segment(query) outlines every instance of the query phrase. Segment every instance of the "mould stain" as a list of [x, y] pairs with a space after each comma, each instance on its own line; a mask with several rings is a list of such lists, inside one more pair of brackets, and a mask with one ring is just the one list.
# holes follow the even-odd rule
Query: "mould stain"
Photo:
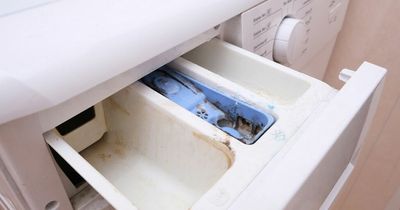
[[121, 141], [123, 140], [117, 139], [115, 142], [115, 144], [122, 147], [126, 146], [125, 143], [126, 142]]
[[224, 134], [223, 140], [219, 141], [222, 142], [230, 151], [232, 156], [232, 160], [234, 159], [235, 155], [235, 151], [232, 147], [231, 145], [231, 141], [232, 139], [236, 141], [236, 139], [235, 139], [229, 135], [225, 133]]
[[104, 161], [106, 161], [106, 160], [111, 158], [112, 155], [111, 154], [101, 153], [97, 155], [99, 156], [98, 157]]
[[176, 70], [165, 67], [155, 71], [140, 80], [149, 87], [192, 113], [243, 143], [249, 145], [255, 143], [259, 138], [275, 121], [274, 117], [267, 113], [261, 111], [245, 102], [244, 98], [237, 96], [232, 96], [232, 93], [228, 93], [220, 92], [202, 83], [176, 71]]
[[226, 136], [227, 138], [226, 138], [221, 142], [233, 153], [234, 152], [231, 147], [230, 142], [230, 141], [228, 138], [231, 138], [230, 136]]
[[209, 139], [211, 139], [207, 136], [201, 133], [193, 131], [192, 134], [193, 136], [207, 142], [209, 142]]
[[[198, 132], [193, 131], [192, 134], [195, 137], [210, 144], [222, 152], [226, 155], [228, 164], [228, 168], [230, 168], [232, 165], [235, 157], [235, 153], [230, 144], [230, 140], [233, 139], [233, 138], [229, 136], [230, 135], [224, 133], [224, 137], [222, 138], [221, 138], [218, 136], [213, 136], [212, 138], [208, 136]], [[211, 138], [214, 141], [210, 141]], [[222, 143], [225, 146], [221, 146]]]
[[114, 148], [113, 151], [114, 153], [121, 157], [125, 157], [126, 153], [125, 149], [121, 148]]
[[122, 147], [126, 147], [127, 146], [126, 143], [123, 138], [119, 133], [116, 133], [115, 145]]

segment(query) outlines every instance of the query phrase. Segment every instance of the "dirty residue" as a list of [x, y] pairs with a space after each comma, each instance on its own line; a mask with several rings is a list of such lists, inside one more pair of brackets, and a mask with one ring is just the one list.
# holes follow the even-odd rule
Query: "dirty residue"
[[127, 145], [123, 137], [120, 133], [115, 133], [115, 140], [113, 140], [114, 144], [121, 147], [125, 147], [123, 148], [127, 147]]
[[173, 69], [164, 67], [159, 70], [157, 70], [141, 79], [142, 82], [154, 90], [160, 93], [172, 101], [209, 123], [238, 140], [249, 145], [254, 144], [261, 136], [275, 121], [274, 117], [257, 109], [253, 106], [227, 94], [207, 86]]
[[195, 138], [202, 140], [214, 146], [219, 150], [224, 153], [227, 157], [228, 163], [228, 168], [232, 166], [234, 159], [235, 154], [230, 145], [230, 140], [233, 138], [228, 135], [224, 134], [224, 136], [223, 138], [215, 136], [216, 137], [211, 137], [199, 132], [193, 131], [192, 134]]
[[95, 153], [97, 153], [95, 157], [103, 161], [104, 162], [108, 161], [116, 157], [123, 158], [127, 155], [126, 154], [128, 147], [126, 144], [119, 135], [113, 135], [112, 133], [108, 132], [98, 141], [93, 144], [88, 148], [82, 151], [81, 154], [84, 154], [94, 150], [98, 152]]
[[104, 161], [105, 161], [111, 158], [112, 155], [111, 154], [101, 153], [97, 155], [99, 156], [98, 157]]
[[126, 152], [124, 148], [114, 148], [113, 151], [114, 153], [122, 157], [124, 157], [126, 154]]

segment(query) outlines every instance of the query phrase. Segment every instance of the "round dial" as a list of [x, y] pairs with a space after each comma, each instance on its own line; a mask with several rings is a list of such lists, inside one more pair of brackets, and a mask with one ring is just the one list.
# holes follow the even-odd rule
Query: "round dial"
[[298, 19], [288, 17], [283, 20], [278, 29], [276, 35], [274, 43], [273, 52], [273, 56], [274, 60], [282, 64], [286, 65], [290, 65], [298, 59], [302, 54], [305, 47], [305, 41], [307, 37], [307, 29], [303, 21]]

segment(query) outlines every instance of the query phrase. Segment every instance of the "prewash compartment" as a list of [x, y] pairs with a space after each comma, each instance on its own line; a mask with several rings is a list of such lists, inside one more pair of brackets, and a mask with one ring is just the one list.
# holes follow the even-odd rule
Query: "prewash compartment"
[[182, 57], [210, 71], [249, 89], [250, 90], [273, 101], [283, 104], [289, 104], [293, 103], [305, 93], [309, 89], [310, 85], [306, 80], [301, 79], [305, 75], [292, 71], [285, 72], [280, 70], [287, 68], [280, 65], [238, 47], [217, 39], [212, 40], [198, 47], [184, 55]]
[[[230, 166], [233, 160], [233, 155], [227, 146], [221, 141], [216, 141], [219, 133], [215, 134], [216, 129], [210, 126], [198, 118], [141, 83], [137, 82], [126, 88], [102, 102], [107, 131], [100, 139], [80, 152], [76, 150], [58, 133], [54, 130], [46, 133], [45, 137], [50, 146], [67, 162], [103, 197], [116, 209], [136, 208], [145, 210], [150, 209], [188, 209], [204, 194], [211, 188]], [[85, 138], [86, 134], [82, 136], [81, 141], [92, 141]], [[79, 130], [82, 126], [75, 129]]]

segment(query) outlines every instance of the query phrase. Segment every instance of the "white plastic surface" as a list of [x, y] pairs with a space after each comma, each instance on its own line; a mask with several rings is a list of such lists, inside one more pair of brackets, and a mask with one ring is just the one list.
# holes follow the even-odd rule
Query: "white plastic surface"
[[[209, 70], [243, 86], [275, 102], [285, 104], [290, 104], [296, 102], [310, 87], [314, 83], [321, 83], [316, 80], [312, 80], [300, 74], [295, 75], [293, 72], [285, 72], [286, 68], [284, 68], [280, 65], [268, 60], [266, 60], [235, 46], [217, 39], [213, 39], [207, 43], [187, 53], [183, 57]], [[322, 92], [325, 89], [320, 87]], [[290, 85], [283, 85], [285, 84], [292, 84]]]
[[[245, 145], [234, 139], [142, 85], [134, 84], [106, 101], [106, 117], [111, 133], [81, 153], [92, 165], [84, 165], [77, 171], [106, 177], [106, 181], [117, 187], [122, 194], [103, 196], [112, 204], [114, 198], [109, 196], [123, 196], [134, 202], [135, 206], [149, 208], [175, 208], [208, 209], [255, 209], [259, 208], [276, 209], [317, 208], [328, 194], [349, 161], [356, 145], [368, 110], [371, 95], [381, 80], [385, 71], [370, 64], [365, 64], [337, 95], [336, 90], [319, 81], [222, 41], [214, 39], [183, 56], [192, 62], [179, 58], [170, 65], [199, 80], [226, 93], [277, 116], [277, 121], [254, 145]], [[213, 161], [206, 159], [209, 155], [197, 155], [193, 151], [206, 153], [216, 148], [224, 153], [232, 162], [227, 164], [231, 167], [224, 173], [222, 167], [209, 166], [221, 157], [211, 155]], [[210, 179], [194, 178], [205, 182], [196, 182], [182, 187], [174, 181], [177, 177], [190, 180], [206, 171], [224, 175], [213, 177], [215, 184], [211, 184]], [[81, 166], [82, 157], [77, 153], [67, 151], [65, 159]], [[134, 189], [128, 185], [127, 173], [139, 181]], [[159, 187], [146, 187], [140, 183], [149, 183], [143, 177], [153, 178], [155, 173], [155, 179], [149, 181]], [[181, 139], [195, 144], [192, 149], [180, 145]], [[162, 186], [172, 186], [169, 193], [162, 193]], [[191, 167], [175, 167], [186, 160]], [[176, 200], [167, 197], [174, 193], [180, 198]], [[94, 188], [105, 189], [100, 185], [90, 183]], [[65, 153], [63, 145], [57, 152]], [[204, 148], [196, 143], [205, 141]], [[152, 195], [158, 195], [157, 202], [150, 202], [155, 200]], [[175, 129], [174, 125], [180, 125], [181, 129]], [[142, 120], [134, 120], [136, 116]], [[68, 109], [68, 104], [63, 108]]]
[[0, 17], [2, 16], [9, 15], [25, 10], [29, 9], [33, 9], [38, 6], [41, 6], [47, 3], [57, 1], [55, 0], [2, 0], [0, 3]]
[[[190, 120], [196, 117], [188, 113], [182, 114], [183, 109], [154, 91], [140, 83], [136, 83], [126, 88], [103, 102], [108, 131], [103, 138], [84, 150], [80, 154], [75, 151], [61, 138], [52, 133], [46, 134], [46, 140], [74, 169], [116, 209], [131, 209], [135, 208], [148, 210], [155, 209], [186, 210], [192, 206], [224, 173], [230, 166], [233, 160], [233, 156], [225, 145], [212, 139], [219, 135], [209, 135], [200, 131], [208, 128], [197, 128]], [[81, 135], [81, 141], [86, 141], [85, 135]]]
[[276, 36], [274, 42], [273, 55], [273, 59], [278, 62], [282, 64], [290, 66], [292, 64], [302, 56], [303, 50], [306, 46], [307, 30], [306, 26], [303, 21], [298, 19], [292, 18], [285, 18], [280, 25], [277, 31]]
[[336, 183], [327, 197], [320, 207], [319, 209], [322, 210], [329, 210], [329, 209], [332, 205], [344, 186], [352, 173], [354, 168], [354, 165], [350, 162]]
[[261, 0], [220, 1], [210, 0], [198, 1], [194, 0], [190, 1], [181, 0], [165, 1], [154, 0], [150, 1], [128, 0], [115, 1], [111, 0], [68, 0], [56, 2], [0, 18], [0, 97], [0, 124], [54, 106], [114, 77], [208, 30], [247, 9], [262, 2]]
[[96, 188], [96, 189], [99, 194], [104, 197], [109, 198], [108, 202], [109, 201], [114, 208], [119, 209], [125, 209], [136, 210], [135, 206], [126, 198], [103, 176], [89, 163], [83, 158], [69, 145], [58, 135], [53, 131], [49, 131], [44, 136], [47, 142], [63, 159], [67, 161], [69, 165], [81, 175], [90, 185], [95, 186], [100, 186]]
[[71, 145], [72, 148], [79, 152], [83, 150], [95, 142], [103, 136], [107, 131], [106, 123], [104, 117], [104, 113], [102, 104], [101, 103], [94, 106], [95, 114], [95, 118], [84, 124], [79, 127], [79, 128], [72, 131], [63, 136], [66, 142]]
[[338, 77], [341, 81], [346, 82], [353, 76], [355, 72], [352, 70], [347, 69], [343, 69], [339, 74], [339, 77]]
[[[330, 56], [332, 47], [336, 39], [336, 37], [342, 26], [348, 4], [348, 0], [337, 0], [333, 1], [317, 0], [295, 0], [291, 1], [283, 0], [268, 0], [230, 20], [224, 25], [223, 36], [224, 40], [234, 44], [271, 60], [273, 59], [274, 40], [277, 34], [279, 26], [283, 19], [288, 17], [301, 20], [305, 23], [307, 35], [304, 39], [305, 44], [298, 59], [290, 65], [290, 67], [301, 72], [319, 79], [323, 78], [325, 72], [326, 66]], [[328, 55], [320, 58], [321, 54]]]
[[133, 68], [105, 82], [79, 94], [56, 106], [47, 109], [37, 113], [40, 123], [43, 132], [49, 131], [60, 124], [78, 114], [82, 111], [94, 105], [117, 92], [123, 88], [128, 86], [142, 77], [154, 70], [162, 66], [203, 43], [218, 35], [218, 30], [213, 28], [177, 46], [172, 48]]
[[269, 209], [273, 210], [280, 209], [294, 209], [299, 210], [318, 209], [330, 192], [350, 161], [366, 120], [374, 92], [382, 82], [386, 70], [380, 67], [365, 62], [353, 76], [322, 111], [306, 128], [298, 138], [295, 143], [284, 152], [278, 154], [240, 196], [231, 209], [235, 210], [244, 209]]

